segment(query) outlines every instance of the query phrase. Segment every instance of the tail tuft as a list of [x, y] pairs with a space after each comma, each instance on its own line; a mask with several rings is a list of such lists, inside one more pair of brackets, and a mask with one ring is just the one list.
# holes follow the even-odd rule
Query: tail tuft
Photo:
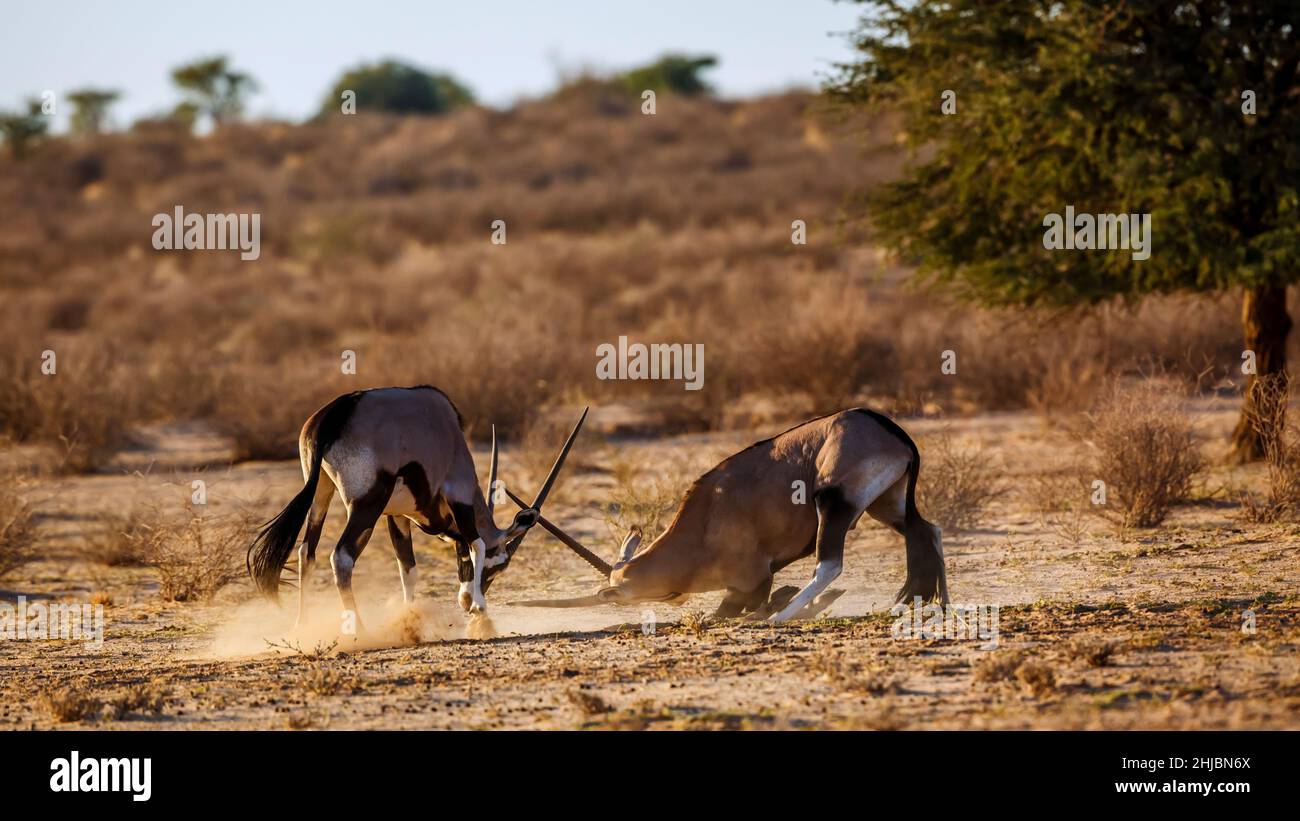
[[274, 600], [278, 597], [281, 570], [292, 552], [299, 533], [308, 515], [314, 498], [319, 472], [319, 461], [317, 460], [308, 482], [281, 512], [266, 524], [259, 532], [248, 552], [247, 569], [258, 590]]

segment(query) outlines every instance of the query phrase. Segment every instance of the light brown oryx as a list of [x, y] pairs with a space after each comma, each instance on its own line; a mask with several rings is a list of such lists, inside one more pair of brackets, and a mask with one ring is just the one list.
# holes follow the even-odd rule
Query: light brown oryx
[[463, 609], [478, 614], [486, 609], [484, 594], [494, 578], [506, 568], [528, 530], [536, 523], [541, 508], [587, 415], [584, 410], [533, 502], [518, 513], [508, 528], [500, 529], [494, 521], [498, 452], [494, 430], [487, 496], [479, 487], [473, 459], [463, 434], [461, 416], [448, 397], [432, 386], [364, 390], [340, 396], [314, 413], [303, 426], [298, 443], [305, 486], [284, 509], [262, 529], [248, 552], [248, 569], [258, 588], [273, 598], [277, 595], [281, 573], [305, 520], [307, 530], [298, 551], [299, 625], [304, 619], [306, 583], [315, 561], [315, 552], [332, 498], [337, 490], [347, 513], [346, 526], [330, 558], [345, 617], [357, 618], [351, 583], [353, 568], [381, 515], [385, 517], [398, 562], [404, 599], [409, 604], [415, 596], [415, 564], [410, 525], [455, 543], [460, 585], [458, 600]]
[[[897, 601], [940, 598], [946, 605], [948, 596], [939, 529], [921, 517], [914, 502], [920, 459], [915, 443], [895, 422], [877, 412], [856, 408], [808, 421], [725, 459], [693, 484], [666, 530], [645, 549], [637, 552], [641, 536], [633, 530], [624, 540], [617, 563], [612, 567], [541, 516], [541, 525], [608, 577], [608, 586], [589, 596], [576, 599], [520, 602], [529, 606], [575, 607], [596, 604], [678, 600], [690, 594], [716, 590], [728, 591], [715, 616], [726, 619], [748, 613], [781, 621], [818, 612], [826, 604], [816, 599], [841, 572], [845, 537], [864, 512], [905, 536], [907, 576]], [[816, 564], [812, 579], [800, 590], [772, 596], [773, 575], [786, 565], [814, 553]], [[806, 501], [800, 503], [798, 489], [806, 489]]]

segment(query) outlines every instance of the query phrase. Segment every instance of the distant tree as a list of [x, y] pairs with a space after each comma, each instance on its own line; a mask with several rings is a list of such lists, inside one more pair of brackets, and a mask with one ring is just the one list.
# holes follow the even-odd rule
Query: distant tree
[[31, 144], [47, 132], [49, 123], [48, 118], [42, 113], [42, 104], [39, 99], [29, 98], [26, 102], [26, 111], [0, 111], [0, 133], [15, 159], [25, 157]]
[[429, 72], [405, 63], [392, 59], [373, 64], [363, 64], [344, 73], [334, 85], [322, 103], [320, 110], [321, 116], [340, 112], [344, 93], [348, 91], [355, 93], [355, 102], [358, 110], [407, 114], [422, 114], [437, 115], [474, 102], [473, 93], [448, 73]]
[[[1073, 305], [1158, 292], [1244, 289], [1243, 332], [1260, 377], [1286, 373], [1287, 285], [1300, 277], [1300, 51], [1295, 0], [1269, 0], [1243, 5], [1217, 0], [1156, 0], [1107, 4], [1085, 0], [917, 0], [870, 2], [854, 38], [860, 61], [843, 66], [830, 91], [849, 104], [884, 104], [902, 112], [907, 143], [918, 153], [902, 178], [867, 197], [868, 213], [882, 238], [918, 266], [921, 276], [988, 304]], [[1129, 252], [1047, 250], [1048, 214], [1063, 214], [1070, 205], [1076, 214], [1151, 214], [1151, 257], [1142, 261]], [[1257, 420], [1278, 417], [1256, 411], [1257, 379], [1249, 375], [1244, 407], [1233, 441], [1238, 459], [1259, 458], [1263, 437]]]
[[190, 110], [209, 116], [216, 127], [238, 119], [243, 113], [247, 95], [255, 91], [257, 87], [256, 81], [248, 74], [234, 70], [229, 66], [227, 56], [217, 56], [200, 60], [174, 69], [171, 76], [174, 84], [187, 96], [186, 102], [192, 106]]
[[712, 93], [713, 88], [700, 77], [701, 71], [717, 66], [717, 57], [706, 55], [692, 57], [680, 54], [667, 54], [654, 62], [614, 76], [614, 82], [632, 93], [639, 94], [645, 90], [669, 91], [688, 96], [701, 94]]
[[107, 124], [109, 107], [120, 98], [120, 91], [89, 88], [85, 88], [72, 91], [67, 94], [67, 100], [74, 106], [70, 118], [70, 128], [72, 133], [79, 136], [89, 136], [101, 133]]

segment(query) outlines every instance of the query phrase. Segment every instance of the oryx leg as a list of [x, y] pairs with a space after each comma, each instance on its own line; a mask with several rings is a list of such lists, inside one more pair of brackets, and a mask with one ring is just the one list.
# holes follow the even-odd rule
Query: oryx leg
[[325, 520], [336, 488], [329, 477], [322, 474], [319, 479], [315, 496], [309, 514], [303, 539], [298, 548], [298, 609], [294, 630], [299, 630], [306, 622], [306, 609], [307, 585], [315, 563], [315, 553], [321, 537]]
[[361, 624], [352, 587], [352, 575], [355, 564], [368, 542], [375, 526], [385, 507], [392, 492], [395, 480], [393, 476], [381, 473], [366, 493], [348, 505], [348, 521], [331, 557], [331, 563], [343, 610], [342, 623], [344, 633], [361, 633]]
[[906, 493], [907, 479], [905, 475], [897, 481], [866, 508], [868, 515], [890, 527], [900, 534], [905, 534], [906, 512]]
[[832, 581], [840, 575], [842, 569], [844, 544], [847, 533], [860, 512], [859, 508], [850, 502], [839, 487], [831, 486], [818, 491], [815, 502], [818, 518], [818, 527], [815, 550], [817, 562], [812, 580], [778, 613], [770, 619], [775, 622], [784, 622], [801, 614]]
[[415, 601], [416, 571], [410, 520], [403, 516], [387, 516], [387, 522], [389, 535], [395, 551], [401, 582], [404, 602], [409, 605]]
[[486, 556], [486, 545], [478, 532], [474, 508], [471, 504], [452, 501], [450, 505], [457, 528], [467, 547], [470, 563], [468, 570], [469, 579], [465, 578], [467, 569], [462, 563], [459, 568], [460, 582], [458, 600], [462, 609], [472, 612], [480, 612], [486, 609], [486, 603], [482, 589], [482, 579]]
[[765, 605], [770, 594], [773, 580], [771, 576], [767, 576], [756, 588], [746, 591], [735, 589], [729, 589], [727, 594], [719, 605], [713, 616], [716, 619], [725, 619], [738, 617], [746, 612], [757, 611]]

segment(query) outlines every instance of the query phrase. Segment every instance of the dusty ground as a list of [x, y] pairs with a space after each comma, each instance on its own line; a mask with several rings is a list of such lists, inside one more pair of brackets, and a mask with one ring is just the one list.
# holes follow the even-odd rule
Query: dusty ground
[[[1157, 530], [1120, 532], [1099, 517], [1045, 517], [1033, 503], [1036, 476], [1084, 456], [1030, 413], [905, 422], [921, 444], [945, 427], [994, 458], [1006, 488], [981, 529], [945, 539], [954, 602], [999, 605], [1000, 643], [990, 650], [979, 640], [892, 639], [891, 595], [903, 578], [902, 540], [870, 521], [853, 533], [838, 587], [847, 591], [820, 619], [787, 625], [702, 622], [720, 597], [700, 596], [682, 607], [654, 606], [656, 630], [644, 635], [635, 610], [546, 611], [508, 606], [510, 600], [590, 592], [599, 580], [588, 567], [538, 530], [489, 594], [498, 639], [470, 640], [454, 600], [455, 574], [447, 547], [416, 534], [422, 602], [414, 615], [401, 611], [395, 565], [385, 537], [377, 534], [357, 568], [363, 615], [373, 632], [370, 648], [331, 643], [337, 601], [324, 571], [310, 585], [316, 610], [310, 633], [293, 641], [286, 634], [292, 614], [255, 600], [246, 581], [227, 588], [209, 603], [163, 602], [154, 570], [106, 567], [85, 558], [85, 546], [105, 529], [105, 516], [142, 500], [183, 500], [194, 477], [204, 478], [214, 511], [249, 503], [268, 516], [302, 483], [296, 463], [259, 463], [195, 470], [190, 465], [220, 460], [222, 444], [200, 428], [154, 430], [138, 450], [121, 456], [116, 474], [41, 480], [32, 485], [42, 557], [5, 581], [0, 597], [79, 601], [108, 596], [105, 645], [97, 651], [74, 642], [0, 641], [0, 670], [9, 695], [0, 706], [0, 728], [91, 726], [140, 729], [333, 728], [831, 727], [836, 728], [1300, 728], [1300, 535], [1294, 525], [1244, 525], [1226, 495], [1262, 481], [1261, 470], [1215, 467], [1199, 486], [1196, 498]], [[613, 465], [626, 460], [691, 478], [720, 457], [771, 431], [589, 447], [546, 511], [608, 557], [617, 544], [598, 508], [613, 486]], [[79, 696], [110, 703], [131, 691], [137, 698], [113, 716], [61, 722], [44, 697]], [[1235, 409], [1207, 399], [1196, 406], [1197, 422], [1214, 465]], [[785, 570], [777, 584], [801, 584], [812, 569], [808, 560]], [[336, 509], [325, 538], [336, 536], [342, 521]], [[511, 480], [512, 452], [502, 457]]]

